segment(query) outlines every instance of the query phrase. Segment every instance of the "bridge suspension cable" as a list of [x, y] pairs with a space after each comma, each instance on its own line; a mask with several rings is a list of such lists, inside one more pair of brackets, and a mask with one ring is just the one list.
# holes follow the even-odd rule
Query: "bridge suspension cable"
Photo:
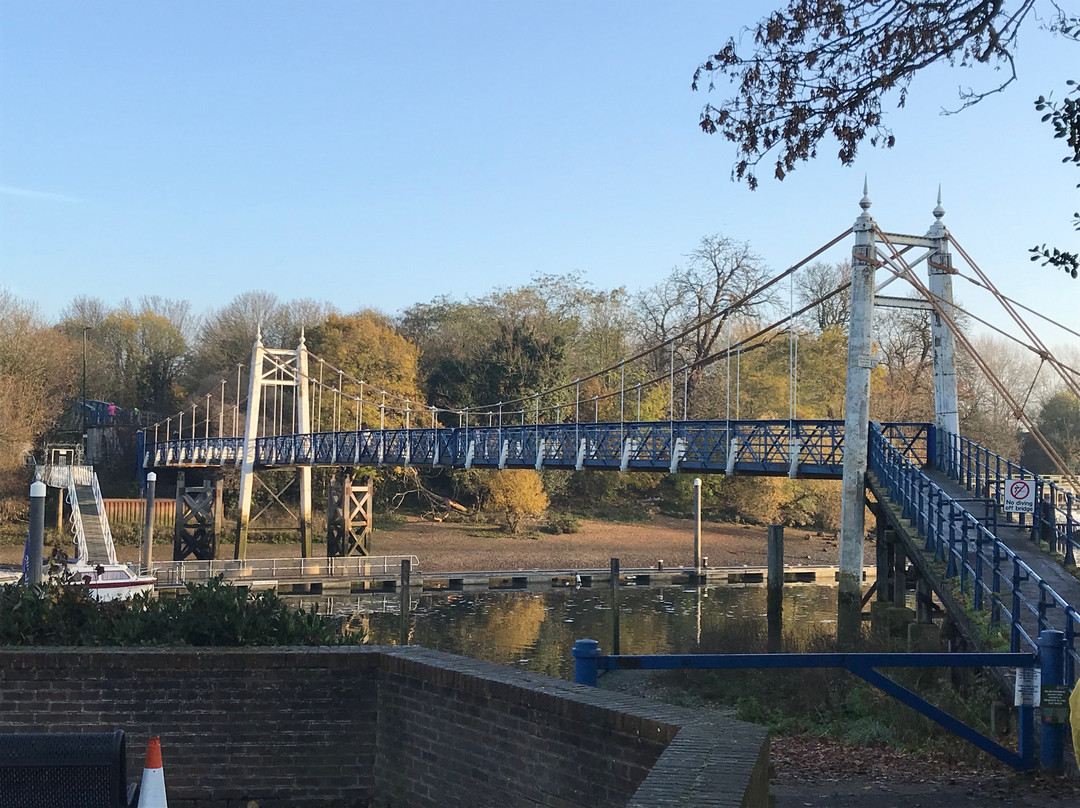
[[[1012, 409], [1014, 415], [1025, 427], [1069, 483], [1075, 487], [1077, 483], [1077, 476], [1069, 470], [1068, 466], [996, 375], [968, 338], [957, 325], [951, 314], [914, 273], [911, 266], [897, 249], [887, 234], [875, 228], [882, 242], [889, 247], [890, 254], [880, 253], [883, 260], [874, 262], [906, 280], [921, 293], [930, 304], [938, 316], [947, 323], [957, 341], [961, 343], [994, 388]], [[969, 257], [957, 245], [965, 259], [971, 264]]]

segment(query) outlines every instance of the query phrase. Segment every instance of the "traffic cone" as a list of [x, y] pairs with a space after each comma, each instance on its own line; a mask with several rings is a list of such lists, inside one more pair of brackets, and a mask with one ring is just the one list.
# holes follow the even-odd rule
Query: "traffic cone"
[[146, 753], [143, 773], [139, 789], [138, 808], [167, 808], [167, 801], [159, 737], [151, 737], [149, 741]]

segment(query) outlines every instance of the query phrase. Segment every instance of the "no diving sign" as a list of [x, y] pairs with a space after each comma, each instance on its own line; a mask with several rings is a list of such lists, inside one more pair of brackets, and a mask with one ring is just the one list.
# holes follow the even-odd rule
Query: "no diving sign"
[[1004, 512], [1019, 513], [1035, 513], [1035, 486], [1034, 481], [1021, 479], [1007, 479], [1005, 483], [1003, 508]]

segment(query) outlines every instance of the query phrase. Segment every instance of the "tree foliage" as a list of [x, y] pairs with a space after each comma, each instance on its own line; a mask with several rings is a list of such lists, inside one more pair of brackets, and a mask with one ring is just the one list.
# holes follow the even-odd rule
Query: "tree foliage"
[[[428, 425], [427, 419], [419, 420], [423, 410], [423, 397], [417, 386], [419, 349], [393, 328], [386, 316], [370, 309], [347, 315], [331, 314], [307, 333], [306, 342], [310, 351], [345, 373], [364, 383], [364, 421], [366, 425], [377, 424], [379, 406], [382, 402], [381, 391], [410, 402], [414, 425]], [[344, 403], [345, 413], [339, 413], [338, 420], [350, 429], [355, 422], [361, 394], [360, 385], [343, 377], [339, 378], [329, 369], [320, 369], [317, 365], [309, 368], [309, 373], [331, 387], [338, 389], [355, 399]], [[384, 411], [384, 424], [389, 427], [404, 425], [404, 402], [391, 398]], [[320, 422], [312, 425], [316, 431], [333, 428], [329, 421], [333, 414], [319, 409], [317, 417]]]
[[780, 180], [799, 163], [815, 157], [822, 141], [831, 135], [839, 144], [838, 157], [843, 164], [852, 163], [862, 142], [891, 148], [896, 138], [884, 122], [883, 101], [895, 92], [898, 107], [903, 107], [913, 75], [938, 62], [966, 67], [978, 64], [1006, 65], [1008, 76], [990, 90], [965, 96], [964, 103], [973, 103], [989, 93], [999, 91], [1014, 80], [1013, 49], [1019, 29], [1036, 4], [1034, 0], [950, 0], [946, 2], [886, 2], [878, 0], [789, 0], [785, 8], [765, 16], [751, 29], [752, 53], [744, 55], [734, 37], [696, 69], [692, 85], [696, 90], [706, 78], [711, 91], [718, 76], [735, 83], [735, 95], [719, 105], [707, 104], [701, 114], [700, 127], [709, 134], [719, 132], [736, 144], [739, 157], [732, 171], [735, 178], [757, 187], [756, 165], [770, 152], [777, 151], [772, 173]]
[[[47, 326], [32, 304], [18, 299], [5, 289], [0, 289], [0, 496], [13, 493], [22, 483], [17, 473], [23, 464], [23, 453], [34, 448], [63, 411], [65, 403], [74, 394], [76, 379], [76, 346], [60, 332]], [[24, 487], [18, 494], [25, 495]]]
[[[734, 37], [696, 68], [691, 88], [714, 90], [718, 79], [734, 84], [734, 94], [719, 104], [706, 103], [698, 123], [705, 133], [720, 133], [737, 146], [732, 176], [754, 188], [758, 185], [757, 167], [768, 154], [775, 153], [772, 171], [780, 181], [800, 163], [815, 158], [823, 142], [832, 137], [839, 145], [837, 156], [843, 165], [854, 163], [860, 144], [892, 148], [896, 138], [885, 122], [885, 101], [895, 99], [897, 107], [904, 107], [913, 76], [933, 65], [1005, 67], [1005, 78], [980, 91], [961, 91], [959, 102], [964, 108], [1008, 87], [1016, 78], [1014, 55], [1018, 33], [1037, 5], [1036, 0], [947, 0], [943, 2], [889, 2], [882, 0], [789, 0], [786, 6], [761, 19], [750, 30], [751, 47], [748, 53]], [[1054, 128], [1054, 137], [1066, 140], [1069, 150], [1063, 162], [1080, 165], [1080, 96], [1072, 79], [1065, 84], [1073, 88], [1060, 104], [1040, 95], [1034, 106]], [[1080, 267], [1079, 254], [1043, 244], [1031, 249], [1033, 261], [1061, 268], [1076, 278]], [[1080, 17], [1069, 16], [1051, 0], [1052, 18], [1047, 28], [1068, 39], [1080, 40]], [[1080, 213], [1074, 213], [1074, 225], [1080, 231]]]
[[517, 533], [524, 518], [538, 516], [545, 511], [549, 503], [548, 496], [544, 491], [540, 475], [530, 469], [505, 469], [493, 473], [488, 482], [489, 495], [488, 502], [490, 508], [501, 515], [505, 527], [512, 533]]
[[[1069, 471], [1073, 473], [1080, 472], [1080, 399], [1068, 392], [1061, 392], [1054, 395], [1046, 401], [1036, 422], [1039, 431], [1065, 462]], [[1052, 473], [1056, 471], [1055, 466], [1040, 446], [1028, 435], [1024, 441], [1021, 464], [1033, 471], [1040, 473]]]

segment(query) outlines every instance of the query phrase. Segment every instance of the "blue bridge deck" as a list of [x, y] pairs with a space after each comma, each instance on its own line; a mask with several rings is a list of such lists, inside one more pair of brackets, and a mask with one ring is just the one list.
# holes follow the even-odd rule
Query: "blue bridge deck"
[[[840, 479], [843, 463], [843, 422], [834, 420], [699, 421], [545, 424], [536, 425], [342, 431], [256, 438], [253, 458], [256, 469], [298, 465], [332, 466], [351, 465], [421, 465], [460, 468], [539, 468], [784, 475]], [[192, 467], [240, 464], [244, 450], [243, 437], [192, 437], [149, 444], [146, 454], [145, 467]], [[920, 466], [928, 461], [934, 441], [934, 426], [924, 423], [883, 423], [884, 433], [905, 456]]]

